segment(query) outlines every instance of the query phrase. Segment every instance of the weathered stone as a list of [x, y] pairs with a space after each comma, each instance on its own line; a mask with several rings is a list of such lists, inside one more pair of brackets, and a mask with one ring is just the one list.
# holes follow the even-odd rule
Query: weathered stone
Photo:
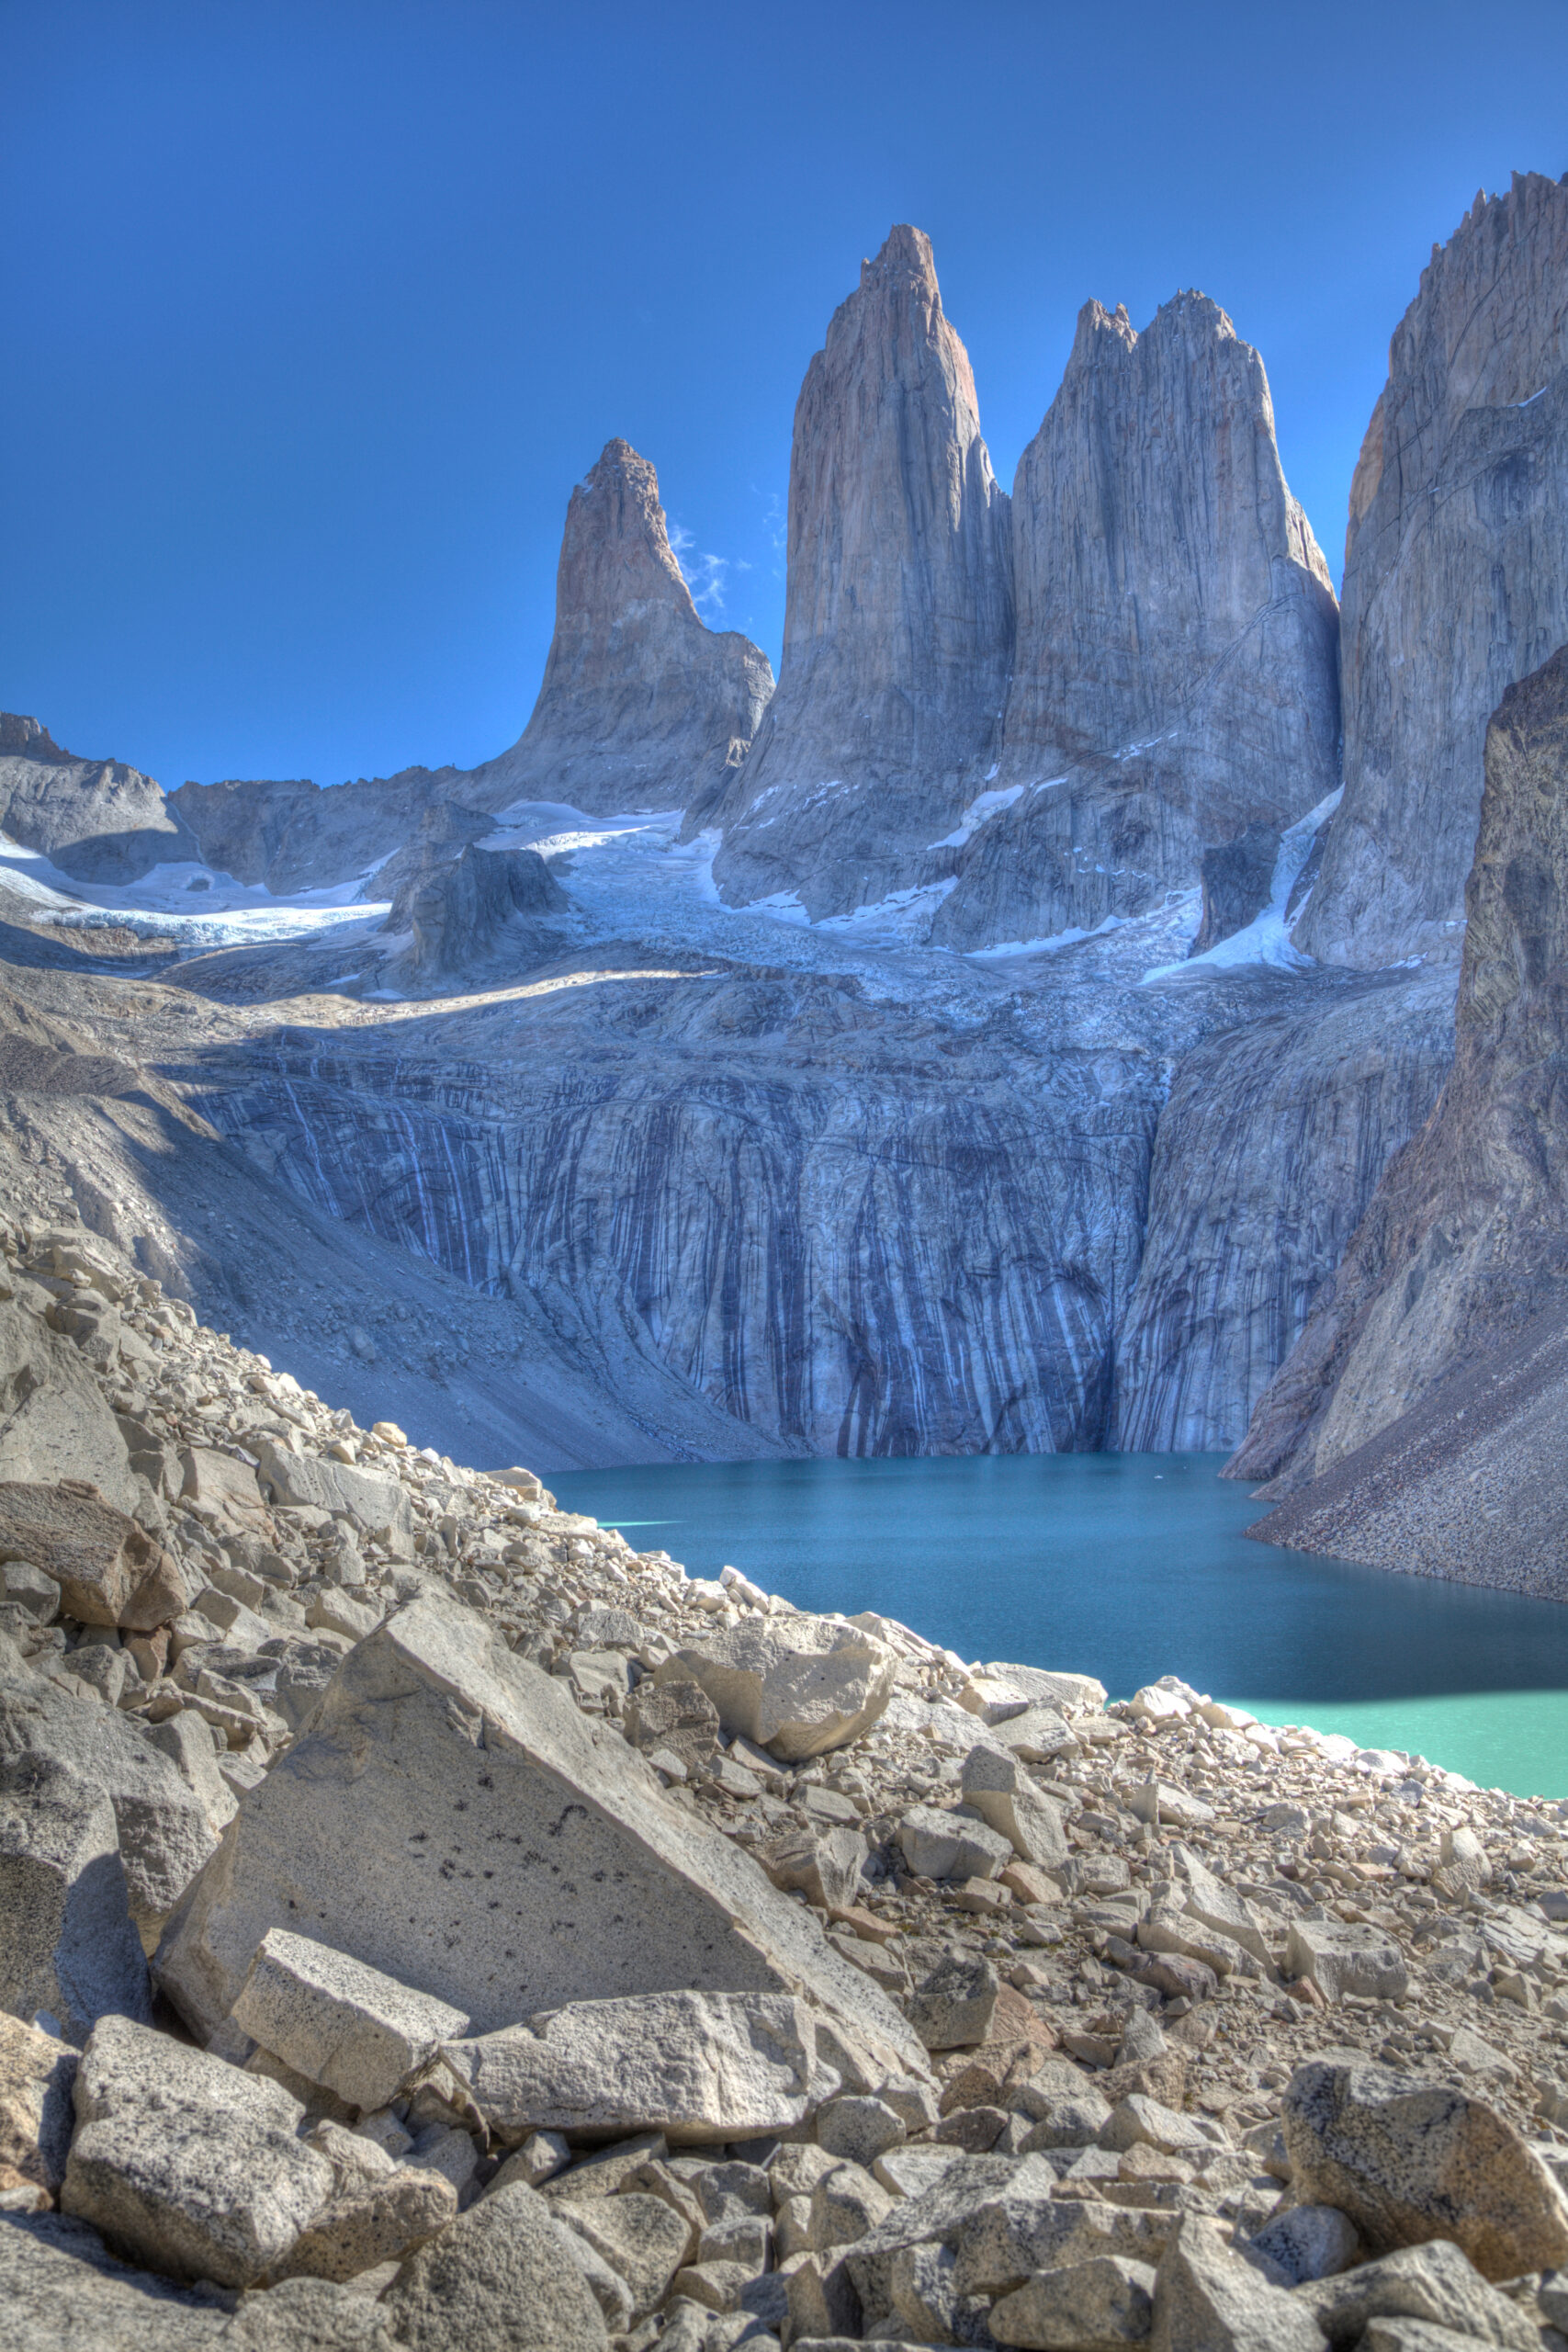
[[951, 872], [952, 855], [929, 847], [955, 826], [996, 761], [1012, 640], [1012, 578], [1007, 499], [996, 483], [982, 437], [970, 360], [943, 312], [929, 240], [917, 229], [897, 225], [830, 322], [824, 349], [812, 358], [796, 404], [789, 485], [787, 616], [779, 683], [750, 755], [717, 806], [694, 805], [687, 825], [717, 821], [725, 831], [714, 875], [730, 904], [792, 891], [816, 920]]
[[383, 2311], [399, 2342], [415, 2352], [471, 2352], [481, 2343], [488, 2352], [607, 2352], [608, 2335], [597, 2303], [545, 2199], [519, 2181], [481, 2199], [434, 2241], [410, 2258], [383, 2299]]
[[175, 1616], [186, 1604], [186, 1588], [176, 1562], [146, 1532], [83, 1481], [70, 1479], [50, 1487], [14, 1481], [0, 1485], [0, 1554], [29, 1563], [59, 1584], [63, 1612], [84, 1623], [147, 1630]]
[[1289, 1978], [1309, 1977], [1328, 2002], [1336, 2002], [1349, 1995], [1397, 2000], [1404, 1997], [1409, 1984], [1408, 1968], [1399, 1944], [1384, 1932], [1371, 1928], [1325, 1920], [1292, 1920], [1283, 1970]]
[[219, 1532], [266, 1531], [269, 1523], [255, 1472], [247, 1463], [216, 1448], [188, 1446], [182, 1449], [180, 1498], [193, 1513]]
[[1035, 2272], [1111, 2256], [1157, 2264], [1176, 2220], [1170, 2213], [1056, 2199], [1055, 2172], [1040, 2157], [1025, 2158], [1010, 2180], [998, 2184], [990, 2194], [975, 2199], [956, 2229], [959, 2284], [967, 2290], [992, 2294], [1010, 2291]]
[[684, 807], [696, 792], [715, 792], [750, 741], [773, 687], [771, 667], [761, 650], [737, 631], [708, 631], [700, 618], [669, 540], [654, 467], [622, 440], [614, 439], [570, 496], [558, 571], [555, 628], [537, 701], [519, 743], [479, 773], [489, 805], [529, 798], [602, 812]]
[[[1396, 2252], [1303, 2287], [1300, 2297], [1336, 2348], [1358, 2344], [1368, 2323], [1376, 2317], [1405, 2317], [1446, 2328], [1465, 2338], [1514, 2352], [1540, 2352], [1540, 2333], [1522, 2308], [1484, 2280], [1458, 2245], [1443, 2238]], [[1269, 2251], [1267, 2232], [1252, 2242]]]
[[1190, 2213], [1180, 2218], [1158, 2266], [1149, 2352], [1324, 2352], [1325, 2338], [1307, 2307], [1229, 2249], [1214, 2221]]
[[1026, 1696], [1032, 1708], [1098, 1712], [1104, 1707], [1108, 1694], [1106, 1686], [1094, 1676], [994, 1661], [985, 1665], [984, 1673], [1013, 1686]]
[[626, 1703], [623, 1720], [628, 1740], [648, 1755], [663, 1749], [678, 1758], [689, 1772], [708, 1767], [717, 1745], [720, 1727], [719, 1713], [700, 1683], [688, 1677], [649, 1678], [639, 1683]]
[[698, 1682], [713, 1702], [725, 1730], [741, 1735], [784, 1760], [799, 1761], [847, 1744], [859, 1736], [884, 1713], [893, 1686], [897, 1657], [885, 1645], [847, 1621], [792, 1616], [782, 1621], [747, 1620], [694, 1646], [682, 1647], [655, 1670], [655, 1682], [690, 1679]]
[[1371, 2065], [1312, 2063], [1298, 2068], [1283, 2098], [1282, 2121], [1295, 2193], [1304, 2202], [1331, 2203], [1348, 2216], [1372, 2255], [1444, 2236], [1455, 2240], [1485, 2278], [1500, 2278], [1568, 2260], [1568, 2202], [1542, 2163], [1506, 2119], [1463, 2092]]
[[978, 1955], [953, 1953], [945, 1957], [917, 1984], [906, 2005], [910, 2023], [928, 2050], [938, 2051], [983, 2043], [990, 2030], [1001, 1986], [992, 1962]]
[[961, 1783], [965, 1803], [980, 1814], [987, 1825], [1009, 1840], [1015, 1853], [1026, 1861], [1050, 1871], [1063, 1866], [1071, 1859], [1059, 1808], [1036, 1789], [1014, 1752], [981, 1744], [971, 1750], [963, 1764]]
[[1201, 2153], [1213, 2143], [1195, 2123], [1147, 2096], [1134, 2094], [1119, 2102], [1098, 2134], [1100, 2145], [1121, 2153], [1143, 2143], [1168, 2154]]
[[1172, 1849], [1171, 1860], [1176, 1879], [1184, 1891], [1184, 1907], [1187, 1915], [1251, 1952], [1264, 1968], [1272, 1966], [1272, 1956], [1258, 1916], [1247, 1901], [1208, 1869], [1197, 1853], [1179, 1844]]
[[62, 1764], [30, 1755], [0, 1769], [0, 2007], [28, 2022], [39, 2017], [73, 2042], [85, 2042], [99, 2018], [115, 2013], [145, 2020], [151, 2017], [146, 1962], [130, 1910], [113, 1809], [106, 1797]]
[[1013, 1856], [1011, 1838], [981, 1820], [922, 1804], [909, 1808], [899, 1821], [896, 1835], [908, 1867], [916, 1875], [935, 1879], [996, 1878]]
[[860, 1831], [840, 1826], [819, 1832], [795, 1833], [754, 1849], [757, 1860], [774, 1885], [784, 1891], [802, 1890], [814, 1906], [832, 1912], [851, 1906], [860, 1890], [862, 1868], [869, 1850]]
[[222, 2352], [398, 2352], [381, 2307], [367, 2293], [319, 2279], [299, 2278], [281, 2281], [266, 2290], [246, 2294], [219, 2340]]
[[990, 2315], [990, 2331], [1000, 2344], [1047, 2348], [1045, 2352], [1114, 2352], [1115, 2347], [1145, 2341], [1151, 2329], [1156, 2269], [1123, 2256], [1104, 2256], [1068, 2267], [1043, 2271], [995, 2304]]
[[[204, 2037], [231, 2011], [255, 1949], [270, 1927], [298, 1929], [465, 2011], [481, 2034], [559, 2003], [604, 2000], [670, 1988], [807, 1995], [855, 2042], [885, 2053], [884, 2070], [923, 2071], [919, 2044], [886, 1998], [827, 1945], [810, 1917], [721, 1834], [675, 1806], [615, 1735], [597, 1741], [560, 1685], [517, 1657], [469, 1611], [423, 1596], [346, 1656], [307, 1732], [243, 1800], [220, 1849], [171, 1926], [158, 1957], [161, 1981]], [[352, 1849], [355, 1871], [345, 1878], [341, 1856]]]
[[[1019, 467], [1012, 493], [1018, 639], [991, 812], [956, 854], [957, 884], [938, 910], [932, 936], [956, 948], [1049, 937], [1156, 906], [1164, 890], [1195, 882], [1203, 849], [1235, 839], [1250, 822], [1284, 828], [1323, 801], [1338, 785], [1337, 617], [1327, 566], [1281, 472], [1264, 363], [1207, 296], [1180, 292], [1138, 334], [1124, 311], [1085, 305], [1061, 387]], [[1159, 447], [1159, 493], [1153, 493], [1150, 450]]]
[[90, 2223], [133, 2258], [165, 2273], [237, 2286], [251, 2283], [281, 2262], [334, 2186], [331, 2164], [295, 2136], [302, 2110], [284, 2090], [120, 2017], [101, 2018], [84, 2051], [73, 2090], [77, 2124], [62, 2195], [62, 2210]]
[[631, 2317], [635, 2321], [661, 2304], [691, 2248], [694, 2232], [667, 2201], [658, 2197], [630, 2189], [610, 2198], [563, 2201], [556, 2208], [559, 2220], [591, 2245], [626, 2286]]
[[[85, 2344], [111, 2352], [203, 2352], [226, 2339], [226, 2312], [208, 2290], [187, 2290], [144, 2270], [126, 2267], [110, 2256], [97, 2233], [80, 2222], [51, 2211], [29, 2215], [0, 2214], [0, 2306], [7, 2346], [15, 2352], [81, 2352]], [[369, 2340], [364, 2352], [393, 2352]]]
[[78, 2053], [64, 2043], [10, 2015], [0, 2013], [0, 2163], [56, 2195], [62, 2180], [73, 2121], [72, 2094]]
[[444, 2043], [440, 2054], [489, 2128], [510, 2139], [536, 2129], [578, 2132], [661, 2132], [671, 2140], [705, 2141], [785, 2129], [806, 2115], [815, 2052], [812, 2027], [803, 2004], [777, 1996], [669, 1992], [618, 2000], [575, 2002], [508, 2030]]
[[0, 1479], [47, 1487], [64, 1478], [92, 1483], [109, 1505], [126, 1511], [134, 1508], [140, 1496], [123, 1437], [96, 1378], [68, 1339], [56, 1335], [17, 1302], [0, 1301]]
[[404, 2081], [429, 2059], [441, 2042], [468, 2031], [468, 2014], [398, 1982], [332, 1948], [276, 1928], [263, 1938], [231, 2012], [232, 2021], [299, 2074], [333, 2090], [351, 2105], [368, 2111], [389, 2103]]
[[901, 2145], [908, 2134], [905, 2120], [880, 2098], [850, 2095], [830, 2101], [819, 2110], [817, 2119], [818, 2143], [829, 2154], [870, 2168], [885, 2152]]
[[307, 2277], [343, 2282], [390, 2260], [400, 2260], [440, 2233], [457, 2215], [457, 2191], [443, 2174], [411, 2165], [394, 2168], [386, 2177], [342, 2191], [318, 2210], [279, 2267], [279, 2278]]
[[571, 2163], [571, 2149], [565, 2136], [558, 2132], [533, 2132], [503, 2162], [491, 2183], [492, 2188], [503, 2187], [513, 2180], [520, 2180], [531, 2188], [540, 2188]]
[[348, 1514], [355, 1522], [378, 1540], [392, 1539], [400, 1548], [412, 1546], [412, 1519], [407, 1491], [398, 1480], [310, 1454], [288, 1453], [265, 1438], [258, 1441], [259, 1476], [271, 1490], [273, 1501], [293, 1508], [308, 1508]]
[[[403, 852], [397, 863], [408, 862], [398, 881], [385, 931], [412, 942], [393, 969], [432, 978], [462, 973], [473, 964], [508, 946], [513, 956], [548, 953], [570, 934], [550, 917], [566, 914], [570, 905], [540, 854], [525, 846], [489, 849], [472, 839], [459, 844], [455, 856], [451, 840], [432, 841], [437, 816], [452, 817], [453, 810], [430, 811], [421, 827], [421, 840]], [[483, 819], [468, 821], [482, 827]]]
[[1335, 2207], [1319, 2204], [1302, 2204], [1286, 2208], [1251, 2234], [1250, 2245], [1275, 2265], [1293, 2285], [1325, 2279], [1346, 2269], [1356, 2257], [1360, 2245], [1353, 2224]]

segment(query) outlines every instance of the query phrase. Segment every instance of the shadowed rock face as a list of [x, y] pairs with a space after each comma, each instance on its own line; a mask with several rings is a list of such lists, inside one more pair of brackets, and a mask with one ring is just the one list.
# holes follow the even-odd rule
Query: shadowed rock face
[[536, 705], [519, 743], [477, 773], [489, 807], [525, 797], [560, 802], [598, 813], [685, 807], [698, 789], [716, 787], [750, 742], [773, 688], [772, 668], [760, 650], [738, 631], [712, 632], [703, 625], [670, 544], [654, 467], [622, 440], [615, 439], [570, 496], [558, 567], [555, 631]]
[[450, 767], [436, 771], [416, 766], [389, 778], [364, 779], [321, 789], [310, 780], [225, 780], [208, 786], [188, 782], [168, 798], [167, 806], [191, 831], [205, 864], [247, 886], [261, 885], [278, 896], [337, 884], [367, 874], [367, 896], [380, 896], [375, 868], [394, 850], [420, 834], [429, 814], [446, 803], [470, 798], [471, 778]]
[[1389, 378], [1372, 414], [1352, 485], [1343, 591], [1344, 801], [1325, 849], [1322, 878], [1295, 936], [1317, 958], [1370, 967], [1419, 953], [1458, 957], [1465, 880], [1474, 845], [1486, 721], [1506, 687], [1533, 669], [1568, 635], [1568, 183], [1527, 174], [1504, 197], [1480, 198], [1446, 247], [1435, 248], [1416, 296], [1391, 340]]
[[1113, 1444], [1122, 1451], [1220, 1450], [1232, 1444], [1293, 1344], [1362, 1216], [1387, 1160], [1423, 1123], [1441, 1086], [1452, 1047], [1452, 970], [1332, 985], [1325, 974], [1284, 985], [1279, 1011], [1241, 1029], [1206, 1039], [1178, 1061], [1156, 1136], [1142, 1262], [1118, 1339]]
[[1280, 830], [1316, 806], [1337, 784], [1337, 611], [1325, 560], [1280, 470], [1264, 364], [1213, 301], [1191, 292], [1165, 304], [1141, 336], [1122, 311], [1086, 304], [1062, 387], [1017, 470], [1012, 506], [1018, 644], [996, 791], [1010, 797], [960, 851], [956, 884], [938, 912], [932, 938], [964, 950], [996, 941], [1048, 937], [1156, 905], [1166, 888], [1193, 881], [1204, 851], [1259, 824]]
[[997, 757], [1013, 632], [1008, 508], [982, 439], [969, 356], [943, 313], [929, 239], [916, 229], [897, 225], [839, 311], [807, 373], [795, 411], [789, 495], [787, 610], [780, 682], [750, 757], [722, 796], [696, 805], [692, 820], [725, 827], [714, 874], [730, 904], [795, 890], [814, 919], [870, 902], [951, 869], [927, 848], [952, 827]]
[[197, 859], [197, 845], [155, 781], [121, 762], [82, 760], [61, 749], [37, 719], [0, 712], [0, 832], [49, 858], [61, 871], [81, 881], [116, 883], [135, 881], [159, 864]]
[[[1560, 1581], [1564, 1369], [1559, 1342], [1568, 1306], [1568, 1102], [1562, 1082], [1568, 1035], [1568, 646], [1506, 695], [1487, 731], [1479, 836], [1469, 882], [1453, 1069], [1437, 1108], [1416, 1141], [1391, 1163], [1327, 1296], [1263, 1400], [1228, 1475], [1271, 1478], [1281, 1494], [1340, 1465], [1332, 1491], [1335, 1546], [1353, 1557], [1375, 1557], [1386, 1521], [1439, 1496], [1446, 1523], [1419, 1547], [1429, 1561], [1461, 1555], [1471, 1573], [1503, 1548], [1516, 1565], [1529, 1555], [1537, 1518], [1543, 1558]], [[1316, 1489], [1309, 1487], [1273, 1534], [1276, 1540], [1312, 1544]], [[1551, 1441], [1539, 1424], [1549, 1395]]]
[[[533, 919], [567, 912], [569, 902], [540, 856], [530, 849], [488, 850], [470, 843], [455, 858], [428, 847], [395, 898], [386, 928], [395, 934], [408, 930], [412, 938], [408, 960], [413, 974], [458, 974], [496, 947], [503, 929], [515, 915]], [[540, 944], [546, 936], [535, 923], [534, 936]]]

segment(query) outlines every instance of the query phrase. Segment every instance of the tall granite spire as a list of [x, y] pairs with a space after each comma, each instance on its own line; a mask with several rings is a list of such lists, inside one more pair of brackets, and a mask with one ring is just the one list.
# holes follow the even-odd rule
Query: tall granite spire
[[477, 773], [489, 806], [521, 797], [566, 802], [591, 811], [684, 807], [699, 787], [714, 788], [750, 741], [773, 686], [771, 667], [762, 652], [740, 633], [709, 631], [699, 617], [670, 543], [654, 467], [622, 440], [614, 439], [570, 496], [558, 572], [556, 627], [537, 701], [520, 742]]
[[1213, 300], [1191, 291], [1168, 301], [1140, 335], [1124, 311], [1085, 305], [1061, 388], [1017, 469], [1012, 505], [1018, 645], [996, 791], [998, 809], [973, 832], [933, 934], [958, 947], [1048, 935], [1140, 911], [1197, 878], [1201, 854], [1260, 827], [1280, 830], [1311, 810], [1337, 783], [1337, 616], [1327, 568], [1281, 469], [1264, 364]]
[[824, 347], [810, 361], [795, 410], [789, 492], [787, 614], [779, 686], [750, 756], [717, 806], [702, 813], [725, 826], [715, 874], [731, 903], [794, 890], [814, 917], [850, 909], [926, 877], [929, 844], [952, 825], [996, 758], [1011, 650], [1012, 603], [1008, 509], [982, 439], [969, 357], [943, 312], [929, 239], [915, 228], [897, 225], [830, 322]]
[[1464, 887], [1476, 836], [1486, 721], [1506, 687], [1535, 669], [1568, 635], [1568, 180], [1517, 175], [1506, 197], [1479, 197], [1448, 245], [1434, 248], [1416, 297], [1391, 340], [1388, 380], [1374, 408], [1352, 484], [1343, 591], [1344, 800], [1325, 848], [1322, 874], [1295, 935], [1318, 958], [1371, 967], [1418, 954], [1456, 958], [1461, 939]]

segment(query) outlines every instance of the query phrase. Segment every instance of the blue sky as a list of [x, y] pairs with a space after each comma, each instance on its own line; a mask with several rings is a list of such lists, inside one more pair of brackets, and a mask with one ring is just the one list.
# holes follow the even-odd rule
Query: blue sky
[[947, 310], [973, 356], [987, 439], [1004, 483], [1054, 394], [1083, 300], [1125, 300], [1139, 327], [1180, 286], [1218, 299], [1269, 366], [1285, 467], [1338, 574], [1348, 480], [1395, 325], [1434, 243], [1514, 169], [1568, 169], [1568, 0], [1517, 0], [1507, 11], [1442, 4], [1061, 7], [1041, 0], [795, 0], [789, 7], [360, 0], [0, 0], [0, 291], [6, 331], [0, 376], [0, 707], [39, 715], [74, 751], [129, 759], [161, 778], [310, 775], [321, 781], [491, 755], [521, 731], [543, 668], [566, 495], [615, 433], [650, 457], [712, 623], [748, 629], [776, 661], [784, 611], [782, 524], [794, 398], [831, 311], [896, 219], [931, 234]]

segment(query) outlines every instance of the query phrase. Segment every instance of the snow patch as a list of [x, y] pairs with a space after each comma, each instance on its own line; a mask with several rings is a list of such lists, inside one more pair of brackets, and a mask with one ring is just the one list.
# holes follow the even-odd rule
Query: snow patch
[[[1021, 797], [1025, 788], [1021, 784], [993, 791], [982, 792], [964, 810], [957, 825], [952, 832], [928, 846], [932, 849], [963, 847], [991, 817], [1014, 805]], [[997, 772], [994, 766], [990, 773], [993, 776]]]
[[1287, 922], [1289, 899], [1320, 831], [1338, 807], [1343, 794], [1340, 786], [1282, 834], [1275, 863], [1269, 902], [1249, 924], [1199, 956], [1153, 967], [1143, 975], [1143, 983], [1198, 969], [1265, 966], [1292, 972], [1311, 968], [1315, 960], [1296, 947], [1291, 935], [1306, 900]]
[[1054, 953], [1063, 948], [1110, 933], [1134, 919], [1111, 914], [1092, 929], [1071, 926], [1056, 933], [1026, 941], [1001, 943], [967, 952], [966, 960], [981, 962], [997, 959]]

